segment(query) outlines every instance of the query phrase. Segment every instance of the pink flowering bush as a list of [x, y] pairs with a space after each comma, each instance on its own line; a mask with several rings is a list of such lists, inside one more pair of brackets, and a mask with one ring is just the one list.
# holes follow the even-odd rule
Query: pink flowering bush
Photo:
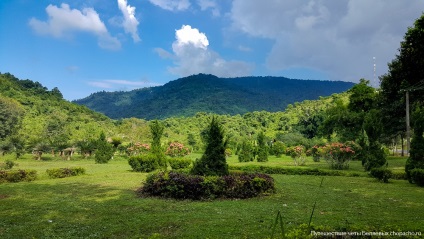
[[331, 168], [336, 169], [345, 169], [349, 168], [349, 163], [355, 155], [355, 151], [349, 146], [345, 144], [341, 143], [331, 143], [321, 147], [322, 149], [322, 155], [330, 165]]
[[306, 160], [306, 150], [304, 146], [300, 145], [299, 146], [295, 146], [289, 147], [286, 149], [286, 155], [291, 156], [296, 166], [303, 165], [305, 164]]
[[149, 144], [145, 144], [138, 142], [134, 144], [131, 144], [127, 149], [127, 154], [130, 156], [145, 154], [150, 151], [150, 146]]
[[181, 143], [177, 142], [172, 142], [168, 147], [165, 153], [167, 155], [173, 157], [183, 157], [189, 154], [190, 154], [190, 150]]

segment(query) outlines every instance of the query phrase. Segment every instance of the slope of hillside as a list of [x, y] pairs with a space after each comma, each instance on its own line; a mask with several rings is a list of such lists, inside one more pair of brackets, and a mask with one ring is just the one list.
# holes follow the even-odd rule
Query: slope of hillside
[[139, 89], [127, 92], [99, 92], [74, 102], [88, 107], [93, 110], [103, 113], [108, 116], [115, 119], [133, 117], [148, 119], [162, 119], [175, 116], [192, 116], [199, 112], [205, 112], [234, 115], [263, 110], [271, 112], [283, 111], [288, 104], [305, 100], [317, 99], [321, 96], [328, 96], [334, 93], [339, 93], [351, 88], [354, 84], [350, 82], [303, 80], [295, 80], [282, 77], [255, 77], [221, 78], [212, 75], [198, 74], [172, 81], [162, 86]]
[[[74, 104], [63, 99], [61, 92], [56, 88], [49, 90], [38, 82], [34, 82], [30, 80], [20, 80], [8, 73], [0, 74], [0, 102], [9, 102], [10, 110], [14, 109], [10, 107], [20, 108], [23, 111], [16, 120], [15, 125], [19, 125], [17, 134], [26, 141], [25, 144], [29, 146], [39, 144], [47, 143], [52, 145], [67, 142], [72, 145], [79, 141], [97, 138], [101, 131], [107, 132], [113, 130], [113, 122], [109, 118], [102, 114], [93, 111], [84, 106]], [[7, 127], [11, 128], [13, 125], [7, 121], [9, 112], [0, 109], [0, 127]]]

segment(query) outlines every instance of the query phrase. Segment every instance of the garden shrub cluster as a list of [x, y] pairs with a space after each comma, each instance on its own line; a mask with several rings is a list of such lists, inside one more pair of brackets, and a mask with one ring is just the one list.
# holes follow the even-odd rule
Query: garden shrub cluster
[[11, 160], [6, 160], [5, 162], [0, 164], [0, 169], [4, 169], [7, 170], [11, 169], [18, 164]]
[[0, 170], [0, 183], [7, 182], [14, 182], [29, 181], [33, 181], [36, 179], [37, 175], [37, 174], [36, 170]]
[[172, 169], [182, 169], [187, 168], [191, 165], [192, 161], [190, 159], [186, 158], [172, 158], [168, 160], [168, 161]]
[[352, 173], [340, 171], [330, 170], [325, 170], [314, 168], [293, 168], [281, 167], [277, 167], [258, 165], [247, 165], [245, 166], [230, 166], [230, 170], [237, 170], [245, 172], [256, 172], [268, 174], [274, 174], [297, 175], [304, 175], [327, 176], [340, 176], [357, 177], [361, 175], [357, 173]]
[[144, 185], [138, 190], [139, 196], [155, 196], [167, 198], [199, 200], [205, 200], [219, 198], [251, 198], [262, 194], [273, 193], [275, 190], [274, 182], [273, 178], [268, 175], [257, 173], [239, 173], [222, 176], [206, 176], [192, 175], [180, 172], [172, 171], [168, 172], [159, 172], [148, 176]]
[[86, 171], [85, 168], [79, 167], [73, 167], [69, 168], [61, 168], [47, 169], [46, 172], [50, 178], [63, 178], [68, 177], [81, 175], [85, 174]]
[[385, 183], [388, 183], [388, 181], [392, 176], [392, 171], [386, 168], [372, 168], [370, 172], [370, 175], [375, 178]]
[[156, 155], [152, 154], [144, 154], [146, 155], [141, 155], [131, 156], [128, 161], [129, 164], [133, 170], [133, 171], [140, 172], [151, 172], [159, 168], [161, 164], [159, 161], [160, 161]]

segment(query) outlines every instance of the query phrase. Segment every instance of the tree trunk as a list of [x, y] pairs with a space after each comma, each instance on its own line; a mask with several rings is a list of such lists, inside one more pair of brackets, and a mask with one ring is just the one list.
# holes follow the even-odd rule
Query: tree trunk
[[401, 137], [401, 143], [402, 147], [400, 148], [402, 148], [401, 153], [402, 158], [404, 155], [404, 138], [402, 134]]

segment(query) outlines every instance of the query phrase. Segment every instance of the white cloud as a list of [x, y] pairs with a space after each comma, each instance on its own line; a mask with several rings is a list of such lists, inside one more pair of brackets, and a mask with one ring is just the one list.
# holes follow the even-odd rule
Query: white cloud
[[173, 43], [173, 47], [174, 51], [178, 50], [180, 48], [185, 45], [192, 45], [196, 48], [198, 48], [207, 49], [207, 48], [209, 44], [208, 40], [205, 34], [200, 32], [199, 31], [199, 30], [188, 25], [183, 25], [181, 29], [177, 30], [176, 31], [176, 38], [177, 40]]
[[191, 5], [189, 0], [149, 0], [151, 3], [166, 10], [173, 11], [183, 11], [189, 9], [190, 5]]
[[69, 37], [74, 32], [88, 32], [98, 36], [98, 43], [100, 47], [114, 50], [119, 49], [121, 45], [118, 39], [110, 35], [106, 27], [95, 10], [92, 8], [85, 8], [81, 11], [76, 9], [71, 9], [68, 4], [63, 3], [60, 7], [52, 5], [47, 6], [46, 11], [49, 18], [47, 21], [41, 21], [35, 18], [30, 18], [29, 25], [38, 33], [44, 35], [50, 35], [57, 38]]
[[323, 0], [311, 0], [307, 1], [289, 0], [282, 1], [276, 0], [261, 1], [253, 0], [233, 0], [230, 16], [233, 27], [251, 36], [270, 39], [275, 42], [268, 56], [266, 64], [272, 70], [282, 70], [297, 67], [303, 67], [326, 72], [330, 79], [356, 81], [363, 77], [368, 78], [372, 77], [373, 67], [372, 57], [377, 57], [377, 75], [384, 74], [387, 70], [387, 64], [395, 57], [397, 50], [405, 32], [421, 14], [424, 7], [424, 2], [420, 0], [410, 0], [406, 5], [403, 1], [393, 0], [347, 0], [343, 1]]
[[134, 42], [138, 42], [140, 41], [140, 37], [139, 37], [137, 28], [139, 24], [139, 23], [135, 16], [135, 12], [136, 8], [129, 5], [128, 6], [127, 0], [118, 0], [118, 5], [124, 17], [124, 20], [122, 24], [126, 33], [130, 33], [132, 37]]
[[[245, 62], [232, 60], [230, 61], [225, 60], [217, 53], [209, 49], [208, 50], [209, 42], [205, 33], [201, 33], [199, 30], [188, 25], [183, 25], [181, 29], [176, 30], [176, 39], [172, 45], [174, 55], [172, 57], [176, 66], [169, 68], [169, 71], [175, 75], [184, 76], [201, 73], [213, 74], [222, 77], [232, 77], [249, 75], [253, 69], [253, 65]], [[171, 54], [162, 49], [160, 50], [156, 50], [161, 57], [166, 56], [167, 58], [171, 58]]]
[[212, 13], [213, 16], [218, 17], [221, 15], [220, 12], [218, 5], [215, 0], [197, 0], [197, 3], [200, 7], [202, 11], [207, 11], [205, 10], [211, 9]]

